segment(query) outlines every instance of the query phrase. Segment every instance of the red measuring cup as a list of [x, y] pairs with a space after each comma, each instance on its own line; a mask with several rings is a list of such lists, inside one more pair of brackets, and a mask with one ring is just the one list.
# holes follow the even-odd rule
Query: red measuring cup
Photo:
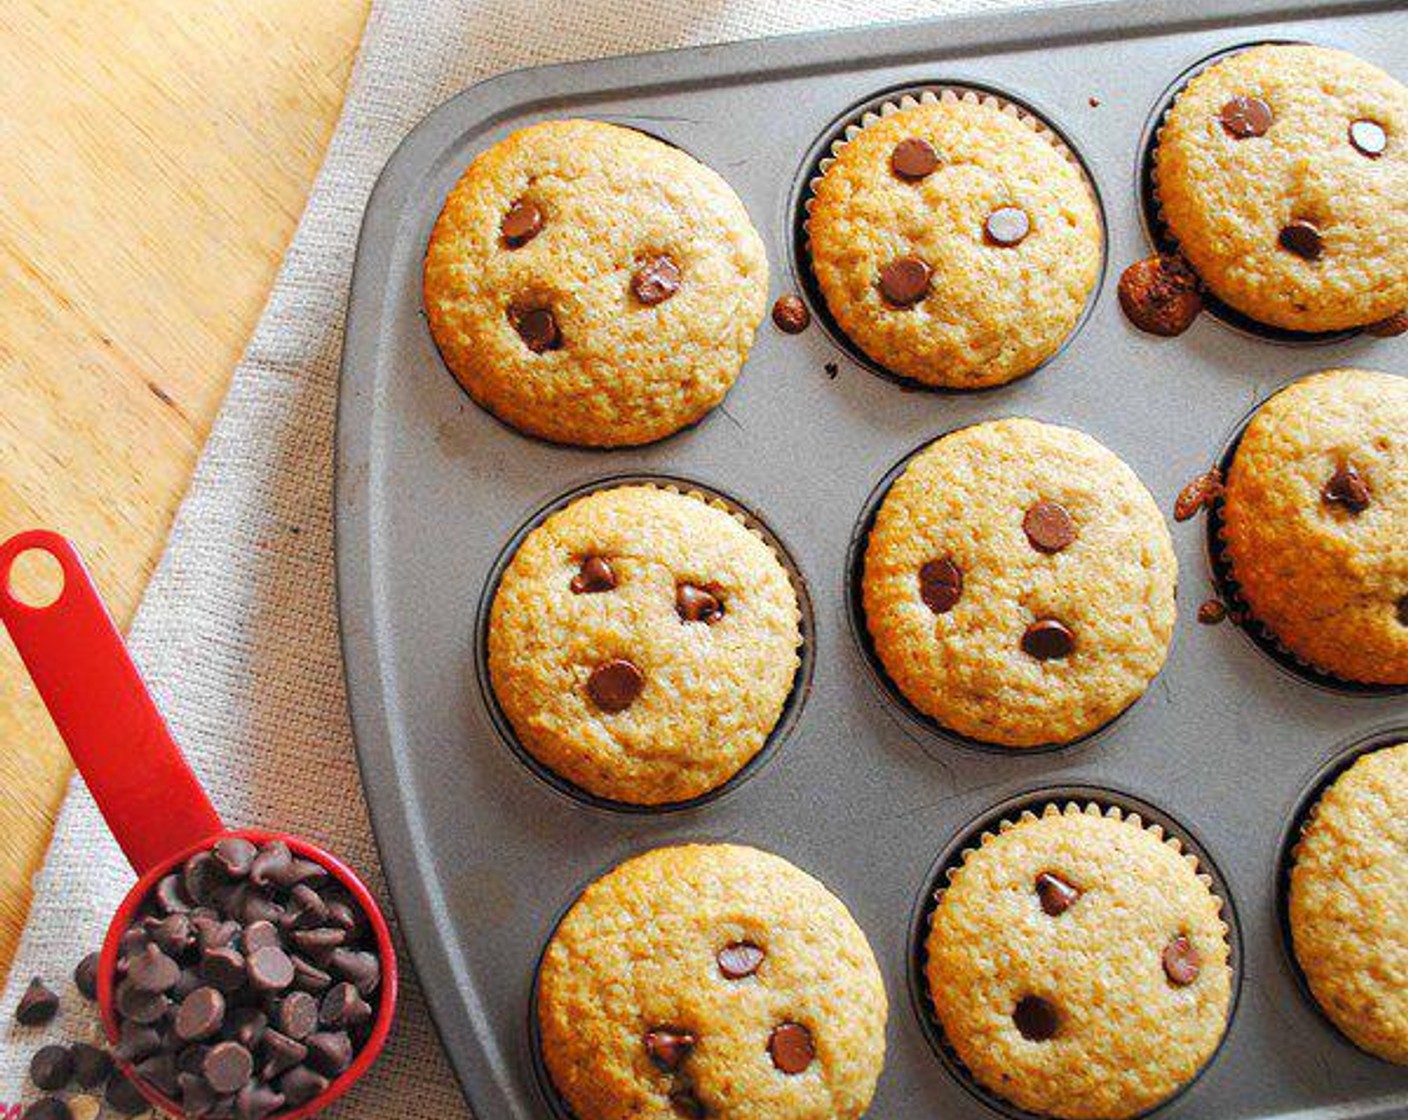
[[[192, 855], [224, 837], [239, 836], [258, 843], [282, 839], [294, 854], [318, 863], [349, 892], [366, 917], [380, 956], [382, 975], [373, 1027], [351, 1065], [310, 1102], [271, 1115], [270, 1120], [295, 1120], [315, 1114], [344, 1094], [370, 1067], [385, 1043], [395, 1013], [398, 973], [389, 927], [373, 895], [353, 871], [318, 845], [287, 833], [257, 829], [227, 830], [183, 758], [74, 548], [63, 536], [43, 529], [22, 532], [0, 545], [0, 615], [73, 758], [108, 825], [138, 877], [112, 919], [100, 955], [97, 998], [109, 1043], [116, 1044], [119, 1024], [113, 997], [120, 939], [160, 880]], [[48, 606], [32, 606], [17, 599], [10, 582], [15, 558], [33, 549], [50, 555], [62, 569], [63, 587]], [[179, 1116], [183, 1109], [142, 1079], [129, 1064], [121, 1067], [153, 1105]]]

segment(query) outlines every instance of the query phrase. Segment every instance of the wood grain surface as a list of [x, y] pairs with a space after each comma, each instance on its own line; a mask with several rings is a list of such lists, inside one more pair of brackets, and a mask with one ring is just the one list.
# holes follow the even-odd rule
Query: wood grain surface
[[[202, 444], [276, 271], [337, 118], [369, 0], [12, 0], [0, 6], [0, 382], [0, 540], [31, 525], [57, 528], [76, 541], [115, 617], [126, 626], [156, 560]], [[69, 770], [68, 759], [7, 638], [0, 637], [0, 974], [7, 970]]]

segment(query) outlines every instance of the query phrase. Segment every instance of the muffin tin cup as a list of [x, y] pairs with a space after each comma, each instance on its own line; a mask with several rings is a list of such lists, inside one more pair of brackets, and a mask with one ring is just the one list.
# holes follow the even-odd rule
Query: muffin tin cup
[[1119, 790], [1090, 785], [1065, 785], [1035, 789], [1007, 798], [961, 828], [941, 851], [913, 905], [909, 928], [908, 980], [912, 1007], [928, 1043], [949, 1074], [975, 1098], [1009, 1120], [1041, 1120], [1041, 1115], [1021, 1108], [982, 1084], [965, 1066], [947, 1040], [928, 989], [926, 945], [933, 915], [953, 874], [990, 839], [1026, 821], [1075, 809], [1141, 824], [1193, 863], [1198, 875], [1219, 903], [1231, 977], [1227, 1016], [1217, 1046], [1197, 1074], [1166, 1099], [1130, 1119], [1137, 1120], [1166, 1115], [1216, 1063], [1230, 1033], [1239, 1004], [1242, 973], [1241, 933], [1235, 905], [1227, 882], [1207, 852], [1187, 828], [1154, 805]]
[[[791, 209], [795, 224], [791, 266], [812, 312], [830, 338], [858, 364], [909, 392], [944, 394], [990, 393], [1031, 376], [1057, 359], [1080, 333], [1099, 297], [1108, 257], [1108, 233], [1102, 200], [1093, 176], [1066, 134], [1046, 114], [1001, 89], [977, 83], [939, 81], [883, 91], [844, 112], [810, 149], [798, 178], [798, 185]], [[978, 387], [953, 387], [927, 384], [894, 372], [863, 351], [835, 321], [813, 272], [808, 227], [816, 186], [844, 147], [866, 127], [901, 110], [948, 101], [988, 104], [1023, 122], [1036, 135], [1047, 141], [1077, 170], [1094, 207], [1101, 232], [1100, 263], [1096, 279], [1078, 319], [1056, 350], [1028, 372], [1004, 382]]]
[[[643, 473], [606, 476], [575, 487], [540, 507], [512, 534], [493, 565], [484, 586], [476, 614], [475, 671], [482, 697], [497, 732], [514, 757], [545, 785], [577, 805], [614, 814], [663, 815], [701, 808], [729, 795], [767, 765], [795, 727], [811, 686], [815, 655], [815, 621], [806, 581], [785, 545], [762, 520], [738, 500], [713, 487], [692, 480], [668, 475]], [[590, 792], [553, 771], [524, 746], [495, 694], [488, 666], [488, 637], [492, 605], [507, 567], [528, 535], [554, 514], [591, 493], [633, 485], [651, 486], [699, 499], [728, 513], [767, 545], [782, 566], [797, 598], [799, 634], [798, 664], [787, 700], [761, 748], [725, 782], [695, 797], [679, 801], [647, 804], [609, 799]]]
[[[1228, 618], [1249, 641], [1283, 671], [1318, 688], [1347, 695], [1374, 696], [1408, 695], [1408, 686], [1349, 680], [1332, 674], [1308, 661], [1282, 643], [1271, 628], [1258, 619], [1235, 579], [1225, 537], [1224, 497], [1219, 495], [1205, 513], [1205, 554], [1215, 594], [1227, 609]], [[1216, 467], [1224, 481], [1230, 476], [1230, 471], [1243, 435], [1251, 421], [1275, 393], [1250, 408], [1237, 423], [1218, 458]]]
[[1329, 788], [1361, 758], [1378, 750], [1408, 742], [1408, 725], [1389, 726], [1341, 745], [1313, 773], [1296, 801], [1278, 845], [1272, 894], [1285, 962], [1303, 999], [1325, 1029], [1346, 1046], [1377, 1061], [1390, 1065], [1386, 1060], [1359, 1047], [1343, 1033], [1325, 1012], [1311, 990], [1295, 951], [1289, 910], [1291, 873], [1296, 861], [1296, 849], [1322, 798]]
[[[1299, 43], [1304, 40], [1265, 39], [1246, 42], [1222, 49], [1195, 62], [1181, 73], [1166, 89], [1152, 109], [1139, 143], [1139, 162], [1135, 174], [1138, 210], [1147, 240], [1155, 251], [1162, 254], [1178, 254], [1178, 243], [1167, 226], [1159, 198], [1155, 155], [1168, 114], [1178, 97], [1192, 80], [1217, 63], [1256, 46]], [[1225, 303], [1204, 286], [1202, 292], [1204, 312], [1231, 329], [1262, 340], [1293, 346], [1311, 347], [1344, 341], [1362, 334], [1362, 328], [1321, 332], [1302, 332], [1265, 324]]]

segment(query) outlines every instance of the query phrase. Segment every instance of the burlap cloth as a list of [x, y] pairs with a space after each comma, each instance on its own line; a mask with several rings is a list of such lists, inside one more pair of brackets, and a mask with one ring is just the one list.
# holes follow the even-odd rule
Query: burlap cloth
[[[280, 826], [321, 841], [352, 863], [381, 892], [377, 859], [359, 784], [345, 702], [334, 599], [332, 475], [334, 420], [344, 308], [359, 223], [373, 182], [399, 140], [428, 110], [467, 85], [506, 70], [534, 64], [823, 28], [1013, 6], [1015, 0], [892, 0], [882, 7], [860, 0], [573, 0], [379, 0], [371, 13], [341, 119], [272, 294], [232, 385], [130, 634], [130, 646], [176, 736], [228, 824]], [[46, 1040], [96, 1036], [96, 1017], [71, 986], [71, 967], [102, 938], [108, 917], [134, 879], [80, 781], [74, 781], [37, 883], [33, 910], [0, 1007], [0, 1107], [34, 1097], [25, 1077], [30, 1054]], [[396, 1030], [379, 1064], [329, 1116], [443, 1119], [468, 1114], [412, 978], [408, 977]], [[27, 981], [39, 973], [62, 991], [61, 1018], [43, 1031], [14, 1027], [11, 1013]]]

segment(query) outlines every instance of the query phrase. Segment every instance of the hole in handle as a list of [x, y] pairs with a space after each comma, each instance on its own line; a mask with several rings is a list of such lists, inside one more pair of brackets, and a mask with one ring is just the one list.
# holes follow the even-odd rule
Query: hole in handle
[[33, 609], [44, 609], [53, 605], [62, 597], [65, 587], [65, 575], [61, 561], [46, 549], [39, 547], [30, 547], [15, 556], [5, 576], [5, 589], [10, 597], [20, 604]]

